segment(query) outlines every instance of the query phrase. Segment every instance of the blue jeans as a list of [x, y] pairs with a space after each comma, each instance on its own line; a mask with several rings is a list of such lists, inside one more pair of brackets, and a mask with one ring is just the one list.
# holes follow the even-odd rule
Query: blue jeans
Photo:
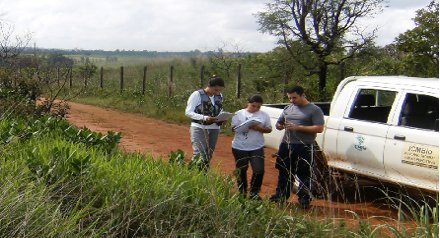
[[292, 187], [295, 180], [294, 176], [296, 175], [298, 179], [299, 185], [297, 193], [298, 198], [301, 203], [308, 203], [311, 198], [310, 192], [311, 190], [311, 183], [312, 167], [314, 163], [313, 156], [313, 144], [293, 144], [281, 143], [279, 147], [277, 160], [276, 161], [276, 167], [279, 171], [278, 182], [275, 195], [282, 199], [287, 200], [290, 196]]

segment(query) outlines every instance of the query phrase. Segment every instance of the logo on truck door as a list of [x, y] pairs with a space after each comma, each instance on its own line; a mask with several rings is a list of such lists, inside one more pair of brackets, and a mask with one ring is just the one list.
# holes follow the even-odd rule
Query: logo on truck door
[[438, 162], [439, 156], [437, 147], [418, 144], [410, 143], [405, 143], [403, 149], [402, 163], [424, 167], [438, 169]]
[[364, 145], [365, 141], [365, 137], [362, 136], [362, 135], [358, 135], [354, 138], [356, 138], [355, 145], [354, 143], [354, 148], [359, 151], [363, 151], [366, 150], [366, 146]]

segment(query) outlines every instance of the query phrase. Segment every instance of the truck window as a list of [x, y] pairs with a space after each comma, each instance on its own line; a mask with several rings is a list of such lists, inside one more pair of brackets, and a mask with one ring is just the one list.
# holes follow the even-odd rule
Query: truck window
[[404, 104], [403, 104], [399, 119], [399, 126], [412, 127], [422, 129], [432, 130], [439, 131], [439, 99], [435, 97], [426, 95], [408, 93], [405, 98]]
[[361, 89], [358, 93], [349, 114], [349, 118], [360, 120], [370, 121], [375, 122], [386, 123], [391, 109], [391, 107], [394, 102], [397, 93], [393, 91], [382, 90], [372, 89]]

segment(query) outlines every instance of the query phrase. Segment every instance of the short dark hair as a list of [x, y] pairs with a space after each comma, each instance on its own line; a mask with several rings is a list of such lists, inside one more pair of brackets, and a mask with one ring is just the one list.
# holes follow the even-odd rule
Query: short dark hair
[[296, 93], [301, 96], [302, 95], [304, 94], [304, 88], [300, 86], [294, 86], [290, 88], [287, 91], [288, 94], [295, 93]]
[[224, 81], [221, 77], [215, 76], [214, 76], [210, 78], [208, 82], [208, 87], [213, 87], [217, 86], [224, 87]]
[[263, 103], [263, 99], [262, 96], [261, 96], [257, 94], [255, 95], [249, 96], [247, 100], [249, 102], [247, 103], [252, 103], [256, 102], [259, 103]]

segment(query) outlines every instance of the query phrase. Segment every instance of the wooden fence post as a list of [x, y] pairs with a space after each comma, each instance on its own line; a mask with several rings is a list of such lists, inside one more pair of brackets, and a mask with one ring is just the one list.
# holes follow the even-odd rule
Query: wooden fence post
[[84, 83], [85, 88], [87, 88], [87, 81], [86, 74], [87, 74], [86, 70], [87, 72], [86, 68], [83, 73], [83, 77]]
[[103, 66], [101, 66], [100, 71], [100, 88], [103, 89], [103, 79], [104, 71]]
[[236, 92], [236, 97], [239, 98], [240, 98], [241, 88], [241, 64], [239, 64], [237, 70], [237, 77]]
[[147, 66], [144, 66], [143, 73], [142, 89], [142, 95], [145, 95], [146, 86], [147, 72]]
[[206, 66], [202, 65], [200, 71], [200, 88], [203, 88], [204, 86], [204, 75], [205, 67]]
[[171, 97], [172, 95], [172, 90], [173, 78], [173, 74], [174, 68], [172, 64], [170, 67], [169, 77], [168, 92], [168, 97]]
[[60, 83], [60, 69], [61, 68], [57, 67], [57, 72], [56, 76], [57, 80], [57, 84], [59, 87]]
[[73, 76], [72, 73], [73, 69], [72, 66], [69, 70], [69, 87], [72, 88], [72, 80]]
[[120, 71], [120, 90], [121, 94], [124, 88], [124, 68], [125, 67], [121, 66]]

